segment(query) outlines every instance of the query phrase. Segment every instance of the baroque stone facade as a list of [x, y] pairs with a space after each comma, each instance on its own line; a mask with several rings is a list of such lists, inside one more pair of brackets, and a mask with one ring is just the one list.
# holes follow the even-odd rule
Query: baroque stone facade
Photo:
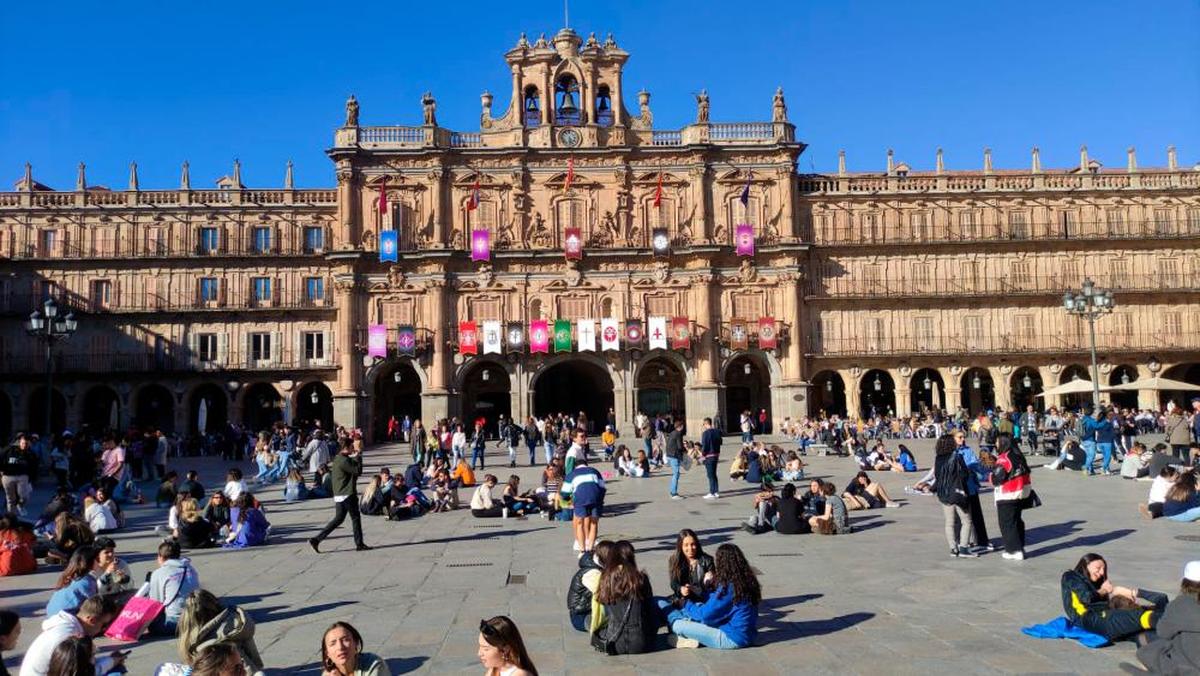
[[[1077, 169], [1042, 170], [1035, 150], [1029, 171], [1000, 170], [954, 171], [913, 172], [889, 154], [886, 172], [805, 176], [795, 171], [801, 152], [782, 91], [763, 101], [769, 123], [711, 123], [708, 93], [698, 94], [696, 122], [674, 131], [655, 128], [648, 92], [637, 93], [637, 111], [626, 109], [622, 69], [629, 55], [614, 42], [563, 30], [551, 39], [521, 40], [504, 56], [513, 80], [507, 109], [493, 113], [494, 96], [482, 94], [479, 132], [454, 132], [437, 125], [435, 96], [423, 95], [421, 126], [363, 126], [360, 103], [352, 97], [329, 150], [338, 182], [333, 190], [294, 190], [289, 166], [282, 189], [250, 190], [241, 185], [239, 166], [213, 190], [191, 190], [186, 164], [179, 190], [140, 191], [134, 165], [124, 192], [88, 186], [82, 165], [75, 191], [51, 191], [26, 174], [13, 193], [0, 193], [0, 311], [0, 364], [8, 376], [0, 396], [0, 429], [36, 428], [45, 416], [45, 357], [19, 324], [49, 294], [80, 313], [82, 329], [56, 348], [55, 426], [139, 422], [191, 433], [203, 404], [213, 422], [229, 419], [259, 426], [278, 416], [333, 419], [381, 434], [389, 415], [489, 417], [585, 410], [596, 421], [611, 407], [626, 431], [636, 409], [683, 411], [694, 430], [706, 415], [730, 424], [743, 409], [767, 409], [775, 420], [814, 413], [1014, 405], [1076, 374], [1087, 361], [1086, 327], [1058, 307], [1062, 293], [1089, 276], [1117, 294], [1118, 309], [1098, 324], [1102, 376], [1113, 380], [1162, 373], [1196, 380], [1195, 284], [1200, 234], [1200, 171], [1178, 167], [1172, 150], [1166, 169], [1138, 169], [1132, 150], [1123, 170], [1107, 170], [1083, 153]], [[648, 350], [646, 343], [606, 352], [458, 354], [458, 322], [688, 318], [693, 336], [686, 350]], [[731, 321], [775, 317], [780, 342], [773, 350], [731, 341]], [[388, 326], [388, 356], [367, 358], [367, 326]], [[399, 355], [395, 341], [401, 324], [417, 327], [416, 356]], [[474, 263], [467, 251], [475, 230], [488, 231], [490, 260]], [[379, 232], [398, 233], [398, 262], [380, 262]], [[753, 226], [754, 256], [735, 255], [735, 227]], [[564, 258], [564, 235], [577, 227], [585, 244], [581, 260]], [[654, 234], [664, 234], [670, 251], [652, 251]]]

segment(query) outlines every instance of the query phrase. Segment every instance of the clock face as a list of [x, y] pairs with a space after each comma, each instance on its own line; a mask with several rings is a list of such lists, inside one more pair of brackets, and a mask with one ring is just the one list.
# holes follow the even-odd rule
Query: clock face
[[559, 140], [561, 145], [567, 147], [575, 147], [579, 146], [582, 140], [581, 134], [577, 129], [571, 128], [563, 129], [559, 134]]

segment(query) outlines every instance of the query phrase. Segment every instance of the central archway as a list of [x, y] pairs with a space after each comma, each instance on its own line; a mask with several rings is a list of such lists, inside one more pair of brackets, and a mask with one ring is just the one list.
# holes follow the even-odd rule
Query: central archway
[[860, 381], [860, 412], [863, 418], [868, 418], [885, 415], [894, 416], [896, 412], [895, 384], [891, 375], [886, 371], [879, 369], [874, 369], [864, 373]]
[[989, 370], [985, 368], [973, 367], [964, 372], [960, 381], [960, 386], [962, 394], [962, 406], [969, 414], [973, 416], [987, 410], [995, 409], [995, 393], [994, 382]]
[[813, 418], [836, 415], [844, 418], [847, 414], [845, 384], [841, 376], [836, 371], [826, 370], [813, 375], [809, 398], [809, 416]]
[[726, 425], [726, 430], [740, 430], [740, 414], [749, 411], [756, 425], [761, 411], [767, 410], [767, 429], [759, 429], [758, 433], [768, 434], [773, 421], [770, 397], [770, 379], [767, 369], [759, 360], [744, 354], [736, 357], [729, 362], [724, 371], [724, 386]]
[[[206, 383], [196, 388], [192, 393], [189, 400], [187, 429], [195, 434], [204, 436], [226, 431], [228, 424], [228, 398], [225, 392], [219, 385], [212, 383]], [[201, 410], [203, 410], [203, 420], [201, 420]]]
[[637, 376], [637, 409], [648, 416], [653, 417], [659, 414], [670, 414], [677, 413], [684, 417], [685, 411], [684, 389], [685, 375], [671, 360], [660, 356], [648, 360], [639, 370]]
[[1030, 367], [1022, 367], [1013, 372], [1010, 378], [1010, 396], [1014, 410], [1023, 411], [1030, 405], [1034, 406], [1035, 410], [1041, 412], [1045, 410], [1045, 398], [1038, 396], [1044, 389], [1041, 375], [1037, 369]]
[[121, 425], [119, 400], [116, 392], [106, 385], [96, 385], [87, 391], [83, 399], [83, 408], [81, 414], [82, 425], [85, 430], [93, 434], [98, 434], [106, 430], [120, 431]]
[[511, 421], [511, 383], [508, 373], [502, 365], [486, 360], [480, 360], [468, 368], [463, 377], [460, 389], [461, 397], [461, 419], [467, 422], [468, 426], [477, 421], [483, 421], [485, 436], [499, 433], [498, 422], [500, 415]]
[[[28, 410], [27, 423], [27, 430], [37, 432], [45, 432], [47, 423], [47, 389], [42, 385], [31, 392], [27, 401]], [[67, 400], [61, 391], [56, 388], [52, 390], [50, 405], [50, 432], [61, 432], [66, 425]]]
[[333, 399], [332, 392], [325, 384], [319, 381], [314, 381], [305, 385], [297, 391], [294, 421], [306, 424], [319, 422], [324, 430], [334, 430]]
[[[389, 365], [381, 364], [382, 369], [374, 380], [374, 394], [372, 420], [373, 441], [380, 442], [388, 439], [387, 433], [389, 420], [394, 415], [398, 421], [403, 421], [407, 415], [413, 423], [422, 416], [422, 379], [410, 360], [401, 360]], [[432, 425], [423, 423], [426, 429], [430, 429]]]
[[613, 382], [609, 373], [600, 365], [583, 359], [569, 359], [545, 367], [536, 375], [532, 384], [534, 395], [533, 400], [534, 414], [540, 417], [560, 413], [569, 413], [574, 416], [583, 411], [589, 422], [589, 433], [593, 433], [607, 418], [607, 411], [614, 406]]
[[243, 427], [248, 431], [255, 434], [259, 432], [269, 430], [283, 418], [283, 402], [277, 390], [271, 385], [267, 383], [256, 383], [249, 386], [243, 397]]
[[167, 434], [174, 432], [174, 412], [175, 400], [173, 396], [164, 386], [157, 384], [148, 384], [139, 390], [136, 395], [135, 416], [134, 424], [144, 430], [161, 430]]
[[935, 408], [945, 410], [945, 385], [942, 377], [936, 369], [930, 368], [921, 368], [913, 373], [910, 380], [910, 410], [913, 414], [930, 412]]

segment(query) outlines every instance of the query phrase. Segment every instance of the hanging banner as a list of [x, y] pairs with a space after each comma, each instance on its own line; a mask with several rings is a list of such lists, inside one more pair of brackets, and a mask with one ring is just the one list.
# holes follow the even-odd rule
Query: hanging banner
[[644, 332], [641, 320], [627, 320], [625, 326], [625, 340], [628, 347], [640, 347], [643, 341]]
[[519, 352], [523, 350], [524, 342], [524, 330], [523, 325], [519, 322], [510, 322], [507, 326], [506, 337], [507, 335], [507, 344], [509, 352]]
[[615, 318], [605, 318], [601, 320], [601, 351], [616, 351], [620, 349], [618, 322]]
[[732, 319], [730, 326], [730, 341], [732, 350], [747, 350], [749, 346], [749, 337], [747, 324], [745, 320], [741, 319]]
[[567, 227], [564, 232], [564, 251], [566, 259], [571, 260], [578, 260], [582, 258], [582, 254], [583, 242], [581, 234], [581, 229], [577, 227]]
[[500, 354], [502, 343], [501, 323], [498, 321], [484, 321], [482, 325], [483, 337], [483, 354]]
[[398, 354], [405, 356], [415, 356], [415, 328], [410, 325], [402, 325], [398, 327], [398, 335], [397, 342]]
[[580, 319], [577, 323], [577, 332], [578, 348], [580, 352], [592, 352], [596, 351], [595, 335], [595, 321], [591, 319]]
[[469, 354], [474, 355], [478, 354], [478, 337], [475, 321], [465, 321], [459, 323], [459, 333], [458, 338], [460, 354]]
[[691, 332], [690, 321], [685, 317], [676, 317], [672, 319], [671, 336], [671, 349], [687, 349], [691, 347]]
[[758, 345], [760, 349], [775, 349], [777, 346], [777, 339], [776, 324], [774, 318], [770, 317], [763, 317], [759, 319], [758, 336]]
[[369, 326], [368, 342], [368, 356], [373, 357], [386, 357], [387, 353], [387, 326], [380, 324], [374, 324]]
[[752, 225], [742, 224], [736, 226], [735, 237], [736, 255], [741, 256], [754, 256], [755, 252], [755, 243], [754, 230]]
[[533, 320], [530, 324], [530, 335], [529, 339], [530, 349], [530, 353], [549, 353], [549, 329], [547, 320]]
[[486, 229], [477, 229], [472, 231], [471, 243], [471, 259], [473, 262], [480, 261], [485, 262], [490, 259], [490, 231]]
[[650, 317], [648, 332], [650, 349], [667, 349], [668, 345], [668, 335], [665, 317]]
[[571, 324], [570, 320], [560, 319], [554, 321], [554, 352], [567, 352], [571, 351]]
[[398, 232], [394, 230], [382, 230], [379, 234], [379, 260], [382, 262], [398, 262]]

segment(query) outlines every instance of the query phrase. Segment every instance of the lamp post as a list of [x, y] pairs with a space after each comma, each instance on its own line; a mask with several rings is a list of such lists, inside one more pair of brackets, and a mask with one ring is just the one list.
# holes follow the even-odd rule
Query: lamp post
[[26, 329], [29, 334], [45, 343], [45, 352], [47, 383], [46, 388], [46, 405], [44, 425], [44, 431], [48, 440], [52, 429], [53, 379], [53, 346], [57, 341], [67, 338], [77, 330], [78, 325], [73, 312], [68, 311], [65, 316], [59, 317], [59, 308], [53, 298], [47, 298], [41, 310], [35, 310], [28, 318]]
[[1063, 295], [1063, 308], [1069, 313], [1088, 320], [1091, 363], [1091, 372], [1093, 388], [1093, 406], [1098, 407], [1100, 402], [1099, 385], [1095, 332], [1095, 322], [1101, 316], [1112, 312], [1115, 304], [1111, 290], [1098, 289], [1090, 278], [1086, 278], [1078, 294], [1068, 291]]

